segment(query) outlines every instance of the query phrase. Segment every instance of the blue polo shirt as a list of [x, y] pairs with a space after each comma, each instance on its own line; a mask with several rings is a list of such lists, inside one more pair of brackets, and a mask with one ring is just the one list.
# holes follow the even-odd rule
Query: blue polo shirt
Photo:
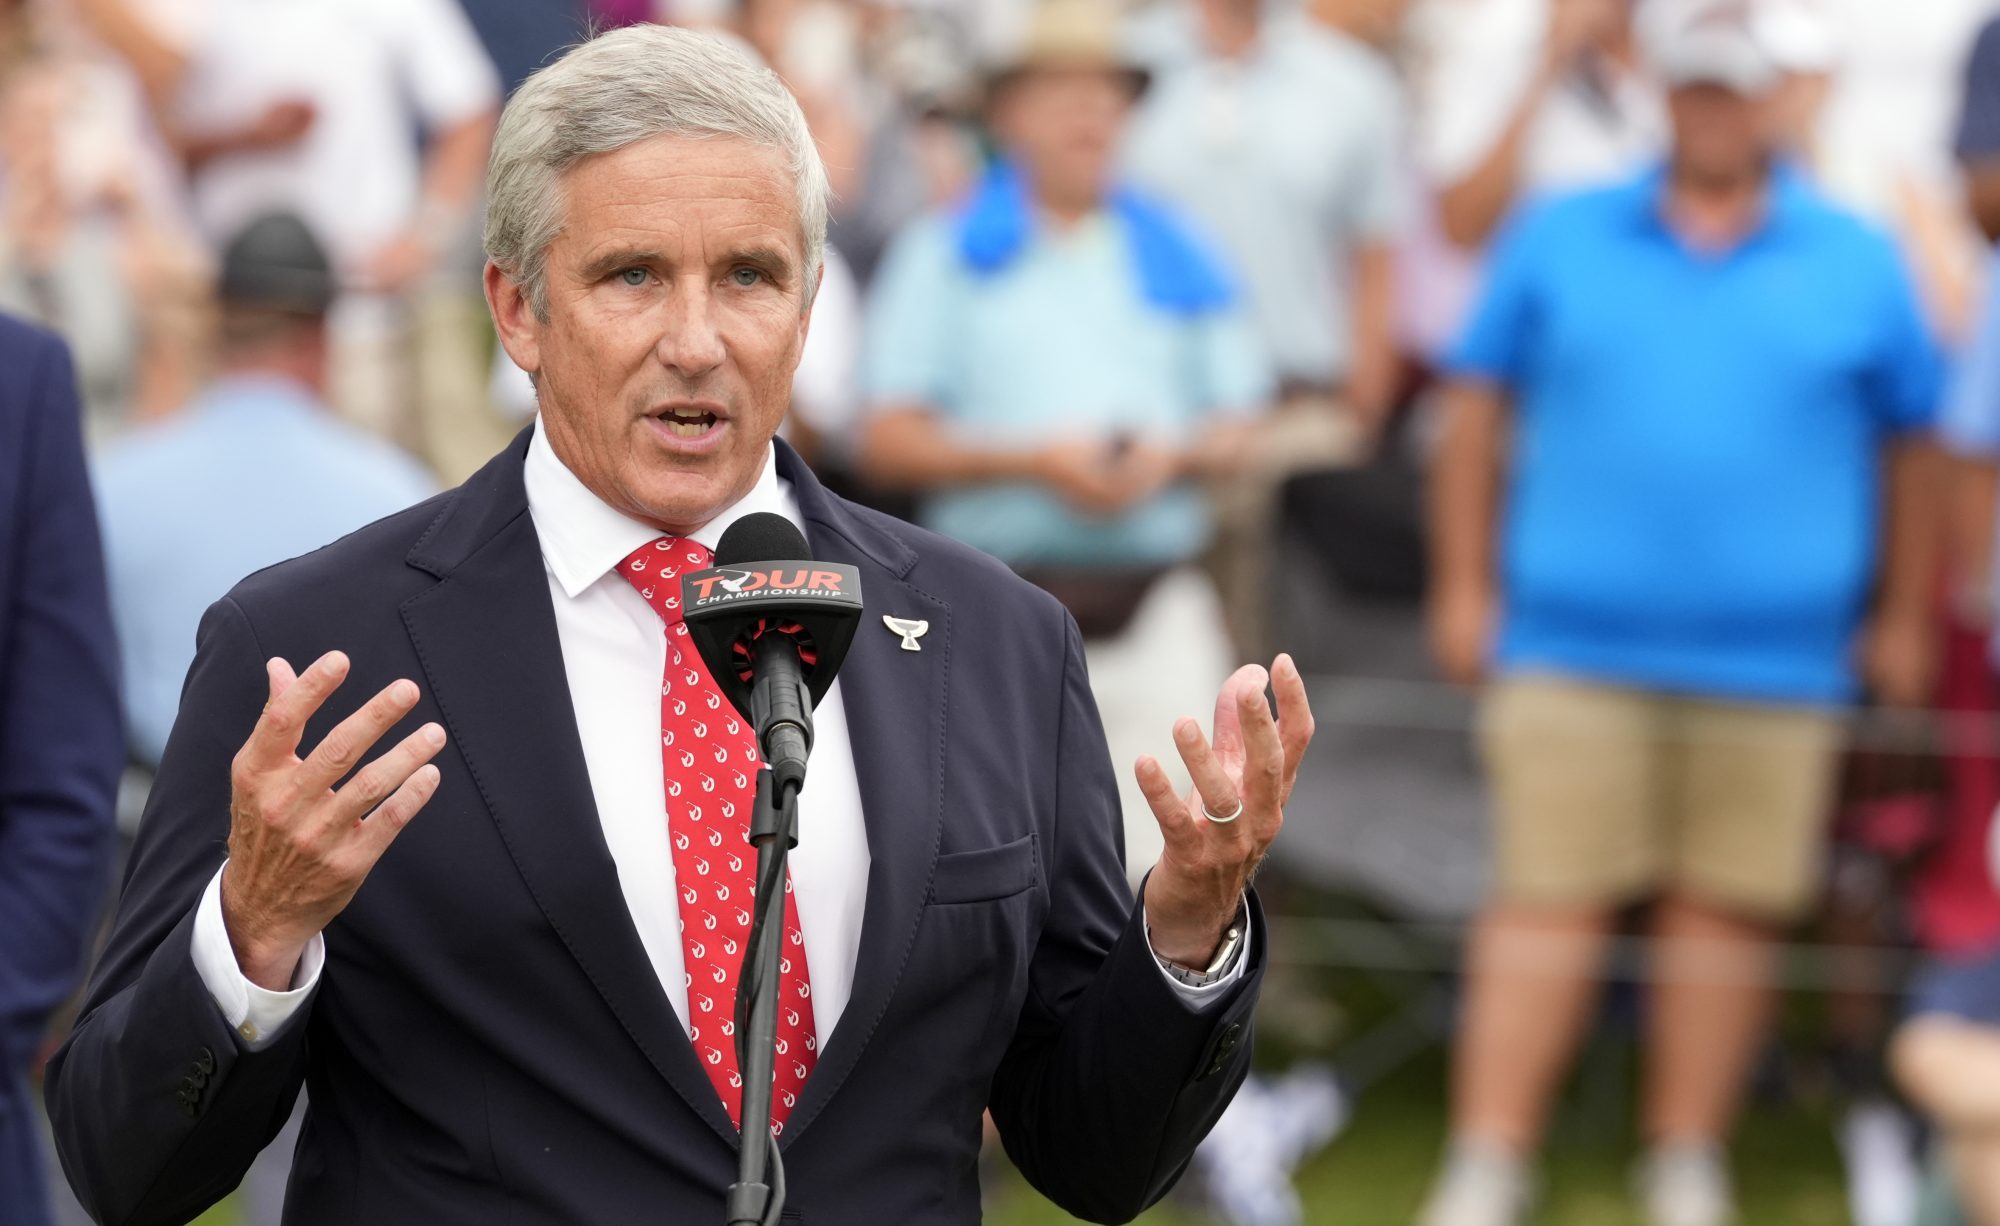
[[1664, 171], [1624, 184], [1529, 206], [1499, 239], [1482, 301], [1451, 362], [1456, 374], [1498, 382], [1513, 398], [1514, 433], [1499, 560], [1503, 613], [1495, 660], [1499, 671], [1545, 670], [1678, 692], [1781, 702], [1829, 703], [1853, 696], [1850, 653], [1867, 605], [1876, 562], [1881, 448], [1890, 436], [1928, 425], [1939, 394], [1942, 366], [1892, 242], [1817, 196], [1794, 172], [1777, 172], [1759, 229], [1724, 254], [1693, 251], [1667, 227], [1662, 212]]

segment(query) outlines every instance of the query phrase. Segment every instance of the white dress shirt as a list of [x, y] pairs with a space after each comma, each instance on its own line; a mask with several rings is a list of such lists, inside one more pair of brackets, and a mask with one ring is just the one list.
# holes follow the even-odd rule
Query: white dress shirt
[[[667, 649], [660, 617], [614, 568], [630, 553], [662, 535], [658, 529], [627, 517], [597, 498], [556, 456], [538, 424], [523, 467], [527, 501], [540, 543], [565, 668], [597, 814], [638, 934], [677, 1018], [688, 1017], [682, 941], [659, 752], [659, 685]], [[840, 683], [837, 679], [815, 709], [815, 738], [808, 782], [799, 797], [799, 842], [788, 861], [813, 993], [817, 1040], [822, 1051], [850, 998], [859, 948], [870, 856]], [[213, 999], [248, 1048], [267, 1045], [314, 989], [325, 962], [323, 936], [311, 939], [289, 992], [272, 992], [249, 982], [240, 971], [222, 919], [219, 869], [200, 903], [193, 934], [193, 960]], [[773, 450], [750, 493], [689, 538], [713, 550], [728, 527], [744, 515], [772, 511], [805, 528], [792, 489], [778, 475]], [[1246, 962], [1247, 932], [1225, 976], [1199, 988], [1162, 975], [1190, 1004], [1210, 1004], [1239, 977]]]

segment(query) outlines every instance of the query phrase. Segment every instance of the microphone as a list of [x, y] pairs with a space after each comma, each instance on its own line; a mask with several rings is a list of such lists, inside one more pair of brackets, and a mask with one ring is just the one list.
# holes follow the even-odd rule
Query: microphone
[[783, 516], [765, 512], [743, 516], [725, 532], [715, 552], [713, 567], [683, 577], [683, 614], [692, 639], [725, 696], [751, 721], [764, 759], [780, 788], [802, 786], [812, 738], [812, 709], [826, 693], [848, 649], [862, 612], [859, 573], [853, 566], [815, 561], [803, 534]]

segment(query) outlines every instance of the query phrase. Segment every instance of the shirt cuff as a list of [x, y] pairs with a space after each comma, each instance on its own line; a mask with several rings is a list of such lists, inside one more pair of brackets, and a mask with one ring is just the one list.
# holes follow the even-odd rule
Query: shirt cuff
[[[1229, 962], [1214, 981], [1198, 986], [1188, 984], [1173, 976], [1167, 969], [1166, 960], [1152, 953], [1159, 972], [1183, 1002], [1198, 1010], [1210, 1008], [1243, 978], [1253, 934], [1247, 919], [1247, 893], [1241, 905], [1246, 918], [1242, 935], [1231, 955]], [[1150, 954], [1150, 921], [1144, 920]]]
[[242, 973], [225, 926], [220, 895], [222, 873], [220, 868], [205, 890], [195, 918], [191, 953], [197, 972], [228, 1024], [235, 1030], [241, 1048], [254, 1052], [269, 1046], [310, 997], [319, 980], [325, 958], [323, 935], [315, 934], [305, 948], [288, 992], [273, 992], [249, 981]]

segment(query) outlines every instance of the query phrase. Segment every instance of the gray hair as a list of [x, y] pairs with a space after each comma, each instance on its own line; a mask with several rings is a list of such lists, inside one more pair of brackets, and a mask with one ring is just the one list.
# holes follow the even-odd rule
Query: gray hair
[[825, 249], [831, 187], [800, 106], [780, 79], [737, 40], [665, 26], [637, 25], [618, 29], [579, 45], [528, 79], [507, 104], [498, 123], [489, 162], [483, 248], [488, 259], [522, 287], [537, 318], [547, 319], [546, 252], [565, 222], [560, 176], [581, 160], [661, 135], [698, 138], [731, 137], [774, 149], [785, 156], [795, 181], [799, 223], [805, 247], [804, 294], [810, 303]]

